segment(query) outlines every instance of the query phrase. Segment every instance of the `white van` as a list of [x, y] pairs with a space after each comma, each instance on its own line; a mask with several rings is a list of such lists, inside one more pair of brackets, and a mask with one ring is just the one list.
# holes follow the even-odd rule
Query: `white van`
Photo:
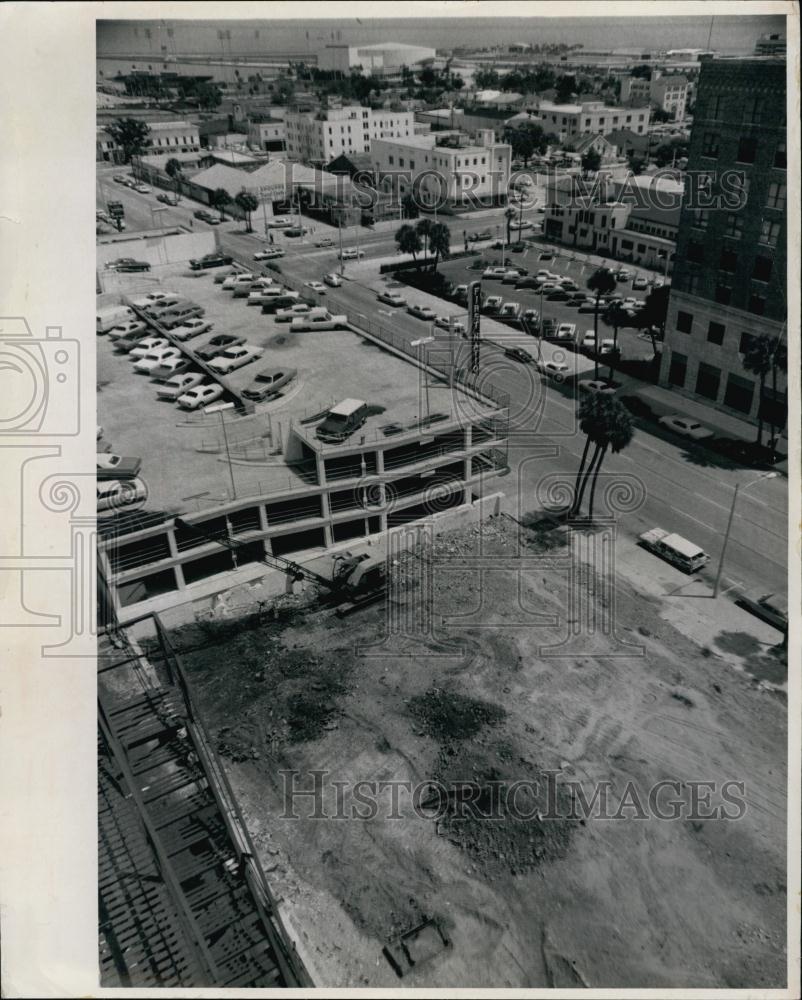
[[129, 321], [138, 319], [130, 307], [120, 304], [99, 309], [96, 315], [96, 333], [101, 334], [106, 333], [114, 327]]
[[709, 556], [700, 547], [675, 533], [670, 533], [660, 528], [654, 528], [639, 535], [639, 541], [644, 547], [658, 555], [687, 573], [698, 572], [709, 560]]

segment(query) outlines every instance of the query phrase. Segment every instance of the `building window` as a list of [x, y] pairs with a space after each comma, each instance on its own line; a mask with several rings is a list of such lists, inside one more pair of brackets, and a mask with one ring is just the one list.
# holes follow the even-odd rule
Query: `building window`
[[779, 143], [775, 151], [775, 156], [773, 166], [778, 169], [786, 170], [786, 142]]
[[751, 334], [745, 331], [741, 333], [739, 343], [738, 352], [743, 355], [749, 351], [756, 338]]
[[763, 220], [761, 228], [761, 232], [759, 242], [771, 246], [776, 246], [778, 241], [781, 225], [777, 222], [773, 222], [769, 220]]
[[756, 256], [754, 263], [752, 278], [757, 281], [764, 282], [769, 282], [771, 275], [773, 262], [771, 258], [762, 256]]
[[721, 95], [716, 95], [713, 99], [711, 107], [711, 119], [719, 121], [722, 109], [722, 100]]
[[719, 154], [719, 137], [718, 133], [710, 132], [705, 132], [703, 139], [702, 157], [717, 158]]
[[755, 162], [757, 147], [757, 138], [750, 136], [740, 138], [736, 160], [740, 163], [744, 163], [751, 164]]
[[697, 241], [689, 241], [686, 250], [686, 259], [694, 263], [702, 263], [704, 260], [704, 245]]
[[754, 382], [737, 375], [731, 373], [728, 378], [724, 399], [724, 405], [744, 413], [749, 413], [751, 410], [754, 392]]
[[722, 324], [715, 321], [710, 321], [707, 336], [708, 342], [720, 346], [723, 342], [725, 331], [725, 326]]
[[687, 356], [675, 351], [672, 351], [671, 361], [668, 374], [668, 380], [669, 384], [680, 388], [684, 387], [687, 370]]
[[753, 291], [750, 295], [748, 306], [748, 310], [752, 313], [758, 315], [763, 315], [765, 310], [766, 296], [759, 292]]
[[685, 285], [686, 283], [686, 289], [688, 293], [693, 295], [698, 294], [700, 285], [700, 275], [694, 271], [687, 274]]
[[729, 273], [734, 273], [737, 267], [738, 257], [737, 253], [734, 251], [729, 249], [725, 249], [721, 252], [719, 265], [720, 269]]
[[786, 185], [775, 182], [770, 184], [767, 203], [767, 207], [782, 210], [784, 210], [786, 205]]
[[697, 371], [696, 390], [697, 394], [714, 401], [718, 398], [721, 373], [720, 369], [705, 363], [700, 363]]
[[723, 280], [719, 279], [716, 285], [714, 296], [716, 303], [727, 305], [731, 302], [732, 294], [732, 286]]
[[741, 238], [743, 227], [743, 218], [740, 214], [734, 213], [728, 213], [725, 232], [726, 236], [734, 238]]
[[709, 221], [710, 212], [707, 210], [696, 209], [691, 212], [692, 223], [693, 227], [701, 229], [707, 228]]
[[745, 123], [756, 124], [760, 122], [762, 101], [758, 98], [754, 97], [746, 100], [743, 107], [743, 116], [742, 121]]
[[692, 314], [682, 311], [677, 312], [676, 327], [677, 331], [688, 334], [690, 334], [692, 329], [693, 318]]
[[388, 156], [388, 161], [390, 165], [393, 165], [394, 163], [394, 157], [391, 155]]

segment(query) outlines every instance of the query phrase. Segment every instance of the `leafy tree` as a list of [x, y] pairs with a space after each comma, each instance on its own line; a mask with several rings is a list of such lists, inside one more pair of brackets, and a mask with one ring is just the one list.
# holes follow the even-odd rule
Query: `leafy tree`
[[422, 69], [419, 75], [420, 82], [425, 86], [433, 86], [438, 80], [438, 74], [431, 66], [427, 66]]
[[587, 173], [596, 173], [600, 168], [602, 160], [599, 152], [592, 148], [590, 148], [582, 155], [581, 162], [582, 169]]
[[[595, 392], [588, 394], [579, 407], [578, 415], [581, 429], [587, 436], [576, 481], [574, 500], [568, 515], [575, 517], [579, 514], [587, 484], [592, 475], [592, 484], [589, 502], [588, 516], [592, 519], [597, 478], [607, 451], [611, 448], [615, 454], [624, 449], [631, 441], [633, 434], [632, 420], [628, 412], [618, 399], [607, 394]], [[590, 462], [585, 464], [591, 442], [595, 447]]]
[[165, 171], [173, 180], [175, 187], [175, 194], [174, 203], [178, 204], [180, 181], [182, 177], [183, 166], [181, 162], [175, 158], [171, 158], [165, 165]]
[[424, 217], [419, 220], [415, 228], [418, 235], [423, 241], [424, 256], [428, 256], [429, 239], [433, 223], [431, 219]]
[[594, 322], [594, 357], [595, 379], [599, 379], [598, 350], [598, 321], [600, 301], [600, 296], [611, 294], [617, 286], [616, 277], [606, 268], [598, 268], [588, 279], [587, 286], [595, 295]]
[[246, 224], [246, 232], [252, 232], [251, 218], [252, 212], [258, 208], [258, 199], [252, 194], [243, 189], [234, 197], [234, 203], [241, 209], [245, 216]]
[[198, 84], [195, 94], [200, 107], [206, 110], [212, 110], [218, 107], [222, 101], [222, 93], [218, 87], [213, 84], [203, 81]]
[[557, 91], [556, 100], [557, 103], [565, 103], [569, 102], [571, 97], [576, 91], [577, 82], [575, 76], [571, 75], [563, 75], [557, 78], [555, 86]]
[[656, 123], [665, 123], [673, 121], [673, 116], [670, 112], [658, 107], [654, 107], [651, 112], [651, 122]]
[[407, 193], [402, 199], [402, 209], [403, 217], [407, 219], [414, 220], [418, 218], [419, 212], [417, 203], [414, 197], [411, 193]]
[[752, 338], [743, 355], [742, 362], [743, 368], [748, 372], [757, 376], [759, 381], [758, 431], [757, 444], [762, 447], [763, 439], [763, 404], [766, 377], [772, 369], [777, 343], [777, 338], [771, 338], [766, 334]]
[[504, 142], [511, 144], [513, 159], [522, 159], [526, 168], [530, 158], [536, 153], [542, 155], [548, 148], [549, 140], [542, 127], [536, 123], [525, 121], [518, 125], [506, 126], [504, 130]]
[[449, 82], [451, 89], [456, 90], [461, 90], [465, 87], [465, 82], [462, 76], [454, 72], [449, 78]]
[[398, 247], [399, 252], [411, 254], [418, 270], [420, 270], [420, 264], [417, 259], [417, 254], [422, 248], [420, 236], [415, 227], [408, 224], [404, 224], [395, 233], [395, 241]]
[[476, 72], [474, 76], [474, 83], [478, 89], [488, 89], [497, 87], [499, 83], [499, 74], [491, 68], [487, 69], [481, 69]]
[[548, 65], [540, 65], [532, 77], [532, 90], [539, 92], [554, 88], [556, 80], [555, 72]]
[[232, 199], [228, 191], [223, 188], [217, 188], [212, 194], [210, 198], [210, 204], [220, 212], [221, 221], [225, 221], [225, 211], [227, 206], [231, 204]]
[[777, 430], [775, 419], [775, 410], [777, 395], [777, 378], [778, 372], [782, 372], [787, 375], [787, 349], [784, 343], [778, 340], [773, 354], [772, 365], [772, 385], [774, 406], [770, 409], [771, 433], [771, 446], [773, 449]]
[[629, 74], [633, 77], [647, 80], [651, 80], [652, 72], [651, 68], [644, 63], [633, 68]]
[[631, 172], [635, 175], [639, 175], [643, 170], [645, 163], [644, 159], [637, 154], [634, 154], [628, 158], [628, 166]]
[[429, 247], [430, 251], [434, 252], [433, 272], [436, 273], [439, 259], [448, 256], [450, 249], [450, 231], [447, 225], [438, 222], [432, 224], [429, 234]]
[[640, 321], [642, 325], [649, 329], [655, 359], [657, 356], [657, 349], [653, 329], [655, 327], [659, 328], [661, 333], [661, 341], [664, 337], [670, 291], [670, 286], [665, 285], [651, 290], [645, 300], [640, 315]]
[[133, 156], [140, 155], [151, 143], [149, 126], [145, 123], [132, 118], [121, 118], [106, 126], [106, 130], [123, 152], [123, 161], [127, 164]]

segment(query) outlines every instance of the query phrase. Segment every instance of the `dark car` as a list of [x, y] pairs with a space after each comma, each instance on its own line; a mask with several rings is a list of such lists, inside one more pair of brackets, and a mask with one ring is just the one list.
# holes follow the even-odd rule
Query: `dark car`
[[232, 257], [216, 253], [210, 253], [198, 259], [191, 259], [189, 263], [192, 270], [199, 270], [231, 265], [234, 262]]
[[541, 283], [537, 278], [533, 276], [526, 275], [521, 277], [516, 281], [515, 286], [516, 289], [537, 289]]
[[510, 251], [516, 253], [521, 253], [528, 248], [526, 242], [516, 242], [509, 247]]
[[538, 260], [546, 262], [554, 260], [554, 255], [550, 252], [542, 252], [539, 256]]
[[587, 297], [586, 293], [580, 292], [574, 292], [569, 295], [568, 304], [575, 307], [579, 306], [584, 303]]
[[242, 393], [245, 398], [257, 402], [261, 402], [275, 394], [296, 376], [297, 370], [293, 368], [271, 368], [258, 373], [252, 382]]
[[241, 345], [245, 343], [245, 337], [224, 334], [220, 334], [211, 338], [207, 345], [200, 349], [196, 350], [196, 355], [203, 360], [209, 361], [216, 357], [228, 348]]
[[769, 468], [776, 464], [780, 457], [778, 453], [765, 446], [759, 446], [756, 442], [727, 438], [715, 438], [708, 443], [708, 447], [737, 463], [752, 467], [763, 468]]
[[173, 205], [173, 201], [168, 194], [158, 194], [157, 197], [157, 201], [161, 202], [161, 203]]
[[114, 263], [115, 270], [119, 272], [143, 272], [150, 271], [151, 267], [150, 263], [136, 260], [132, 258], [121, 258]]
[[648, 404], [638, 396], [632, 395], [625, 395], [620, 397], [620, 400], [630, 413], [635, 416], [647, 419], [655, 419], [655, 413]]
[[301, 237], [308, 234], [308, 229], [301, 227], [291, 227], [283, 230], [284, 236], [294, 238]]
[[196, 211], [193, 213], [194, 217], [208, 223], [208, 224], [215, 225], [219, 224], [219, 219], [207, 211], [202, 209]]
[[509, 348], [505, 348], [504, 353], [505, 356], [524, 363], [531, 363], [535, 360], [530, 353], [521, 348], [511, 347]]
[[476, 233], [469, 234], [468, 237], [469, 242], [475, 242], [492, 239], [492, 232], [488, 230], [486, 230]]
[[567, 301], [571, 298], [571, 294], [566, 290], [562, 288], [559, 288], [547, 293], [546, 298], [552, 301]]
[[97, 454], [96, 467], [96, 479], [101, 480], [124, 479], [133, 479], [138, 475], [141, 465], [141, 459], [137, 457], [125, 457], [110, 453]]
[[788, 604], [786, 597], [775, 594], [768, 594], [758, 597], [747, 593], [743, 593], [738, 596], [735, 603], [782, 632], [787, 632], [788, 626]]

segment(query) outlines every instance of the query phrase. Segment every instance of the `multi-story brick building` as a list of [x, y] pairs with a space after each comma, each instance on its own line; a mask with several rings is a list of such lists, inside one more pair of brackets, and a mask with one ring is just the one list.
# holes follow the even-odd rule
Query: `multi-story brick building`
[[370, 152], [372, 140], [381, 139], [406, 138], [414, 135], [414, 113], [410, 111], [399, 111], [387, 109], [374, 110], [357, 105], [331, 108], [313, 113], [294, 111], [288, 111], [286, 115], [286, 148], [290, 156], [307, 163], [322, 165], [327, 164], [338, 155]]
[[786, 154], [786, 67], [783, 61], [766, 58], [708, 58], [703, 61], [689, 151], [688, 169], [660, 377], [661, 383], [755, 423], [759, 412], [780, 427], [785, 421], [786, 379], [780, 371], [775, 399], [771, 378], [761, 401], [758, 379], [743, 368], [743, 353], [753, 338], [765, 333], [783, 344], [786, 336], [786, 229], [787, 207]]

